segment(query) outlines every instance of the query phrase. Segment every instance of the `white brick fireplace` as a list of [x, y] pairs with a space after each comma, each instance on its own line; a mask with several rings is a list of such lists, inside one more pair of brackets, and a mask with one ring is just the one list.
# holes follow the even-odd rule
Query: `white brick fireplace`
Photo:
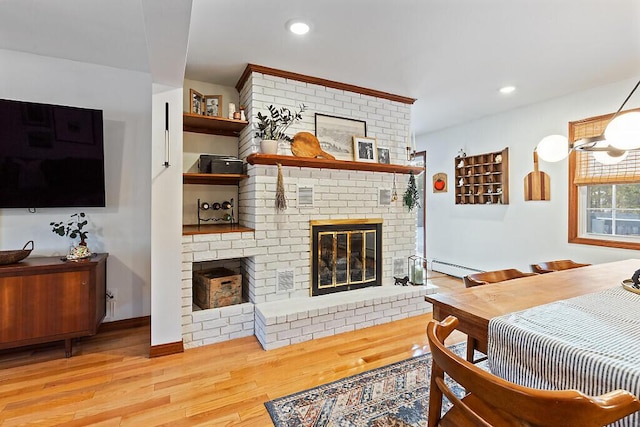
[[[378, 172], [325, 169], [282, 166], [288, 209], [282, 213], [275, 210], [277, 166], [247, 164], [248, 179], [242, 181], [239, 188], [238, 217], [240, 224], [256, 231], [246, 232], [183, 236], [183, 341], [187, 348], [255, 334], [265, 350], [429, 312], [431, 307], [423, 301], [429, 287], [395, 287], [393, 275], [406, 275], [407, 257], [415, 252], [416, 216], [402, 206], [401, 197], [407, 187], [408, 175]], [[295, 107], [301, 103], [308, 105], [302, 122], [288, 133], [305, 130], [314, 133], [314, 112], [367, 121], [367, 136], [377, 138], [378, 145], [390, 148], [391, 164], [406, 164], [405, 151], [410, 119], [410, 105], [398, 102], [254, 72], [249, 77], [240, 92], [240, 100], [250, 118], [270, 105]], [[362, 220], [377, 219], [382, 220], [382, 259], [381, 286], [313, 297], [310, 296], [310, 225], [311, 221]], [[193, 269], [224, 265], [239, 269], [243, 276], [243, 304], [201, 311], [193, 311], [191, 283]], [[252, 153], [257, 143], [249, 126], [241, 133], [239, 154], [242, 159]], [[379, 190], [393, 190], [394, 180], [399, 200], [388, 205], [379, 204]], [[313, 192], [312, 203], [303, 205], [298, 203], [298, 188]]]

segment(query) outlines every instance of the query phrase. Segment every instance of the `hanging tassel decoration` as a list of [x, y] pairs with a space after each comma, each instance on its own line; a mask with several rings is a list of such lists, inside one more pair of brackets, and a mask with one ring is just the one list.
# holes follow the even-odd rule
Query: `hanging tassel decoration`
[[413, 172], [410, 172], [410, 175], [407, 189], [403, 197], [403, 205], [407, 207], [410, 212], [415, 208], [420, 207], [419, 196], [416, 186], [415, 178]]
[[277, 175], [277, 183], [275, 203], [275, 207], [278, 212], [284, 212], [287, 208], [287, 203], [285, 195], [285, 191], [282, 170], [282, 166], [279, 162], [277, 165], [278, 170]]
[[398, 197], [396, 185], [396, 175], [394, 171], [393, 178], [393, 186], [391, 200], [392, 202], [396, 202], [398, 199]]

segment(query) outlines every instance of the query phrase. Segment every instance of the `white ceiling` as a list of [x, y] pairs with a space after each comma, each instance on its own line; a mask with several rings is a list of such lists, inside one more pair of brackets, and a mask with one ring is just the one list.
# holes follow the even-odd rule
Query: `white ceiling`
[[[174, 84], [182, 78], [187, 32], [186, 78], [234, 86], [248, 62], [415, 98], [412, 128], [418, 133], [432, 131], [502, 111], [613, 82], [640, 76], [640, 0], [267, 0], [0, 0], [0, 48], [22, 51], [152, 73], [155, 82]], [[306, 18], [312, 23], [312, 32], [303, 38], [285, 32], [285, 22], [292, 18]], [[519, 88], [509, 96], [499, 94], [497, 88], [509, 84]], [[602, 113], [617, 109], [617, 104]]]

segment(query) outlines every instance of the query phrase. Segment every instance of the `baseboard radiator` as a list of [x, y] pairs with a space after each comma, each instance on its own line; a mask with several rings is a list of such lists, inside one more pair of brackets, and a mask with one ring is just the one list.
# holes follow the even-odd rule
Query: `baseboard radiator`
[[480, 272], [484, 271], [477, 269], [439, 260], [433, 259], [431, 262], [431, 271], [443, 273], [451, 276], [461, 278], [467, 275]]

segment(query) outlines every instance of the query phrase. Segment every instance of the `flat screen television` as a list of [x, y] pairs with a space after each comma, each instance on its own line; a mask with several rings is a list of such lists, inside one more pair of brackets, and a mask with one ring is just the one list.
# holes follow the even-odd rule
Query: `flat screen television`
[[105, 207], [105, 187], [102, 110], [0, 99], [0, 208], [88, 207]]

